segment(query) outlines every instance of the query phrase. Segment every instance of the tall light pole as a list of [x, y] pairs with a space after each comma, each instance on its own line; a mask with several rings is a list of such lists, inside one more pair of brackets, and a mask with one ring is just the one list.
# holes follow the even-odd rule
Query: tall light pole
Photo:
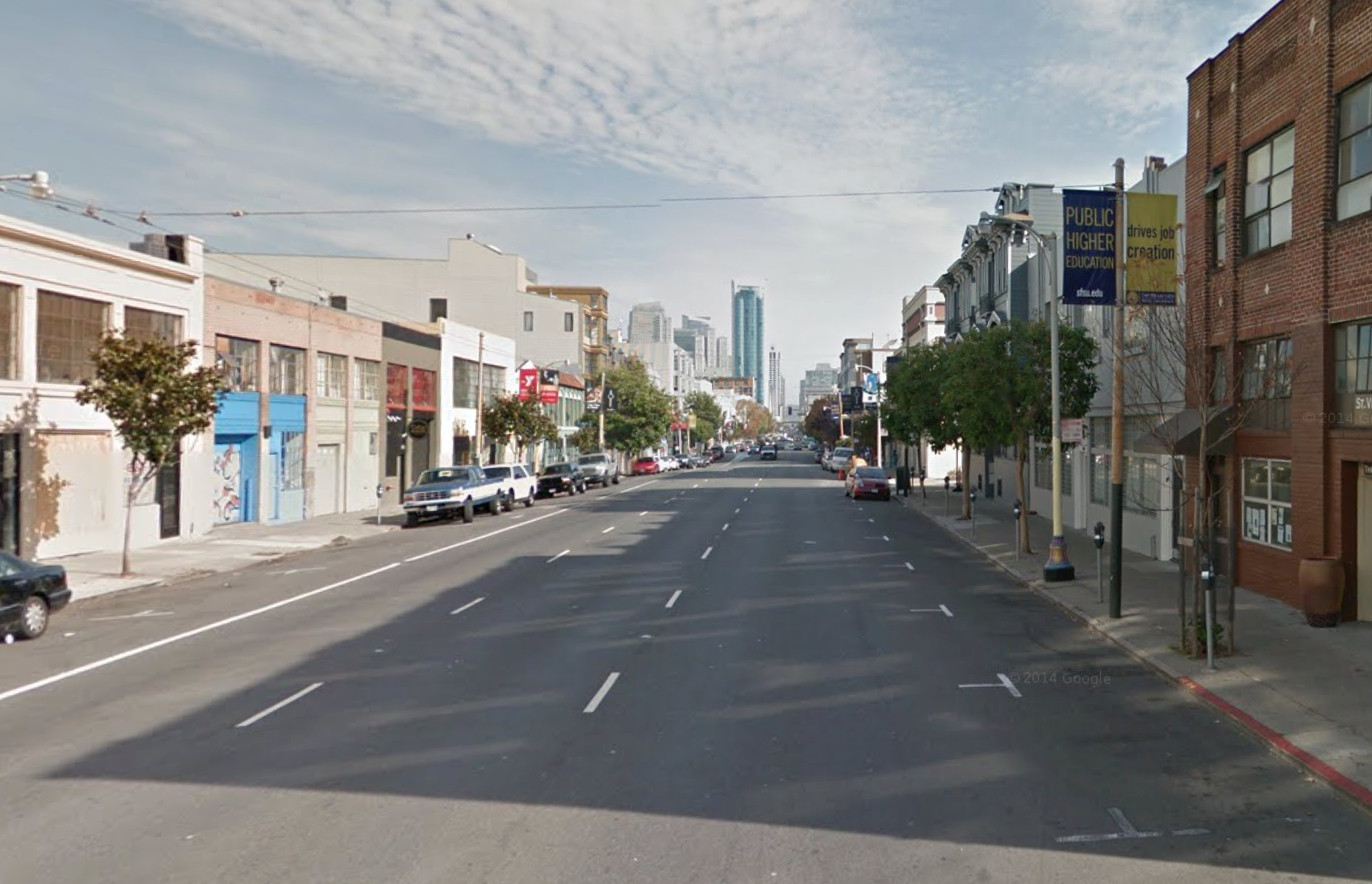
[[25, 174], [0, 175], [0, 190], [4, 190], [3, 182], [24, 182], [29, 184], [29, 196], [35, 199], [47, 199], [53, 195], [53, 191], [50, 185], [48, 173], [41, 170]]
[[1072, 581], [1075, 577], [1075, 569], [1068, 557], [1062, 511], [1062, 457], [1058, 287], [1049, 247], [1044, 238], [1032, 229], [1033, 217], [1024, 212], [999, 215], [982, 214], [982, 223], [1023, 232], [1035, 242], [1043, 259], [1048, 262], [1050, 351], [1052, 494], [1052, 538], [1049, 545], [1049, 557], [1043, 568], [1044, 582]]
[[484, 366], [484, 332], [479, 332], [478, 336], [477, 391], [475, 425], [475, 444], [476, 448], [474, 462], [478, 466], [483, 465], [484, 459], [483, 420], [484, 398], [483, 394]]

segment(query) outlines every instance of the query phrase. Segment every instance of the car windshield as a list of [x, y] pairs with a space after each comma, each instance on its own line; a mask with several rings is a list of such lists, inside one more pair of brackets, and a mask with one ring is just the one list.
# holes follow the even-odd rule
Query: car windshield
[[849, 457], [853, 454], [853, 449], [849, 448], [839, 448], [834, 450], [832, 457], [835, 458], [841, 458], [845, 459]]
[[862, 479], [882, 479], [886, 478], [884, 470], [874, 467], [861, 467], [854, 471], [856, 477]]
[[484, 472], [487, 477], [504, 479], [510, 477], [512, 471], [510, 467], [506, 466], [490, 466], [484, 468]]
[[446, 483], [466, 480], [469, 474], [466, 469], [438, 468], [426, 470], [422, 473], [417, 484], [427, 484]]
[[546, 467], [543, 474], [546, 475], [552, 475], [565, 474], [571, 471], [570, 464], [554, 464]]
[[609, 459], [604, 455], [586, 455], [578, 458], [578, 463], [583, 464], [597, 464], [606, 462]]

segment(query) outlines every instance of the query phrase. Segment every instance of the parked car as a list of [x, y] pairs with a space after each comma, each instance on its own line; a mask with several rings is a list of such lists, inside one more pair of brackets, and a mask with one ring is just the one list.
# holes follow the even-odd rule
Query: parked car
[[403, 492], [402, 505], [406, 514], [406, 527], [411, 527], [425, 519], [462, 518], [464, 522], [471, 522], [476, 508], [484, 508], [494, 515], [499, 515], [503, 502], [501, 496], [502, 486], [500, 480], [488, 477], [480, 466], [451, 466], [425, 470], [414, 484]]
[[580, 456], [577, 461], [577, 465], [584, 475], [588, 485], [593, 484], [603, 487], [612, 484], [616, 485], [620, 483], [621, 476], [617, 460], [611, 455], [607, 453], [594, 453]]
[[845, 469], [849, 460], [853, 454], [853, 448], [844, 446], [836, 448], [831, 451], [826, 462], [827, 468], [830, 472], [839, 472]]
[[718, 445], [710, 448], [709, 455], [711, 461], [717, 461], [723, 459], [725, 451], [723, 447]]
[[632, 475], [650, 475], [657, 474], [663, 471], [662, 466], [659, 460], [656, 456], [644, 456], [635, 460], [631, 468]]
[[889, 501], [891, 497], [890, 480], [882, 468], [868, 466], [859, 466], [850, 472], [845, 483], [845, 495], [855, 500], [867, 497]]
[[775, 446], [770, 444], [762, 446], [759, 450], [760, 452], [760, 460], [777, 460], [778, 456], [777, 450]]
[[40, 565], [0, 552], [0, 632], [26, 639], [37, 639], [47, 630], [51, 614], [67, 605], [71, 594], [65, 569], [58, 565]]
[[501, 495], [505, 511], [513, 509], [515, 502], [521, 502], [527, 507], [532, 506], [536, 497], [538, 481], [528, 466], [521, 463], [511, 463], [484, 466], [483, 470], [487, 476], [499, 480], [501, 484]]
[[537, 481], [540, 495], [554, 496], [559, 493], [566, 493], [570, 496], [580, 493], [584, 494], [587, 489], [586, 477], [576, 464], [565, 462], [547, 465]]

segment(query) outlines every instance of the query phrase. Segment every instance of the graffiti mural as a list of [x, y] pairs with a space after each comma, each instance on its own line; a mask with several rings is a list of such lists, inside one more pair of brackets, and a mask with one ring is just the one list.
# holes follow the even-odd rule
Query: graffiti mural
[[218, 444], [215, 448], [213, 498], [216, 525], [243, 521], [243, 504], [241, 499], [242, 473], [241, 452], [238, 444]]

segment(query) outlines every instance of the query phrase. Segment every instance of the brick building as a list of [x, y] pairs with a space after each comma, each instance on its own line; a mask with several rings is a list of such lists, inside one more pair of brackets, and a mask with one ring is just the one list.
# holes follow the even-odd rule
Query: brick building
[[1372, 264], [1366, 259], [1372, 252], [1372, 3], [1367, 0], [1284, 0], [1189, 76], [1186, 200], [1188, 321], [1195, 337], [1193, 372], [1200, 372], [1215, 401], [1254, 403], [1232, 445], [1212, 456], [1210, 469], [1219, 490], [1217, 530], [1236, 583], [1298, 606], [1297, 572], [1302, 558], [1329, 555], [1345, 561], [1348, 579], [1344, 615], [1372, 619]]

